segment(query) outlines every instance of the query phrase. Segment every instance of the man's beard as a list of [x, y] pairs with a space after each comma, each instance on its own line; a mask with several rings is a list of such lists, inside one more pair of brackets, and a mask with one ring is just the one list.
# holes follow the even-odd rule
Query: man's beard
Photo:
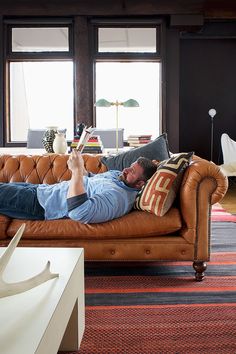
[[128, 182], [123, 174], [120, 174], [118, 177], [119, 180], [123, 182], [126, 186], [131, 187], [131, 188], [134, 187], [133, 184], [131, 184]]
[[125, 182], [125, 176], [124, 178], [123, 174], [121, 174], [118, 176], [118, 180]]

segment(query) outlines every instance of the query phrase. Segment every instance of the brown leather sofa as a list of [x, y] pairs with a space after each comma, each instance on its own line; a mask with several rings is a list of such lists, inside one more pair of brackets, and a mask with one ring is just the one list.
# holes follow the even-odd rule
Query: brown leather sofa
[[[156, 261], [160, 260], [183, 261], [193, 261], [193, 266], [196, 272], [195, 276], [197, 280], [202, 280], [204, 276], [204, 271], [210, 256], [210, 219], [211, 205], [221, 200], [227, 190], [227, 179], [222, 173], [219, 167], [213, 163], [195, 156], [190, 166], [186, 169], [177, 201], [165, 216], [159, 217], [143, 211], [132, 211], [127, 215], [111, 221], [99, 224], [84, 224], [68, 219], [45, 221], [35, 221], [12, 219], [0, 214], [0, 246], [6, 246], [19, 228], [22, 222], [26, 222], [26, 229], [20, 243], [21, 246], [50, 247], [84, 247], [86, 260], [107, 261]], [[67, 167], [68, 155], [51, 154], [51, 155], [36, 156], [17, 155], [19, 156], [4, 155], [0, 156], [0, 182], [14, 182], [19, 181], [35, 183], [47, 183], [51, 184], [70, 179], [70, 172]], [[101, 162], [101, 156], [84, 154], [85, 168], [94, 173], [106, 172], [106, 167]]]

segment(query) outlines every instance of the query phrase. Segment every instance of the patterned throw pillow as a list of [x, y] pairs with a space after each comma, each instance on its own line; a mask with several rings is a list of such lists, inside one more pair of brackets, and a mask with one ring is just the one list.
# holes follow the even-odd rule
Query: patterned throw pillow
[[136, 199], [135, 203], [134, 208], [152, 213], [158, 216], [164, 216], [171, 207], [174, 201], [182, 181], [183, 173], [186, 168], [189, 164], [194, 153], [192, 151], [188, 153], [181, 153], [172, 155], [170, 159], [163, 161], [158, 165], [157, 170], [153, 176], [149, 180], [143, 188], [139, 193]]

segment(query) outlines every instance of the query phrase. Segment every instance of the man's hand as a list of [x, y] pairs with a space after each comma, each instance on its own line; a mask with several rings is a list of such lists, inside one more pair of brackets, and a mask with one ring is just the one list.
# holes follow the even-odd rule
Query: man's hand
[[71, 154], [67, 162], [68, 168], [71, 170], [72, 174], [83, 175], [87, 175], [87, 172], [84, 167], [84, 161], [80, 152], [74, 149], [75, 150], [72, 150]]
[[72, 174], [69, 187], [67, 196], [68, 198], [76, 196], [85, 193], [85, 190], [83, 182], [84, 168], [84, 162], [81, 153], [75, 150], [73, 150], [68, 160], [67, 165], [68, 163], [68, 168], [71, 170]]

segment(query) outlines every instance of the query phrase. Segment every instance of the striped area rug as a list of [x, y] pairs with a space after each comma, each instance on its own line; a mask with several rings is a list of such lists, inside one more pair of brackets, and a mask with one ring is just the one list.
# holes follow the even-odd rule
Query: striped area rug
[[86, 328], [80, 350], [75, 354], [221, 354], [236, 354], [236, 222], [222, 221], [212, 222], [212, 255], [206, 273], [206, 279], [202, 282], [195, 282], [192, 262], [110, 263], [89, 263], [85, 265], [86, 275]]
[[229, 222], [236, 222], [236, 216], [235, 214], [233, 215], [222, 208], [222, 206], [218, 203], [217, 203], [212, 206], [212, 208], [211, 217], [212, 221], [219, 221], [224, 222], [222, 221]]

